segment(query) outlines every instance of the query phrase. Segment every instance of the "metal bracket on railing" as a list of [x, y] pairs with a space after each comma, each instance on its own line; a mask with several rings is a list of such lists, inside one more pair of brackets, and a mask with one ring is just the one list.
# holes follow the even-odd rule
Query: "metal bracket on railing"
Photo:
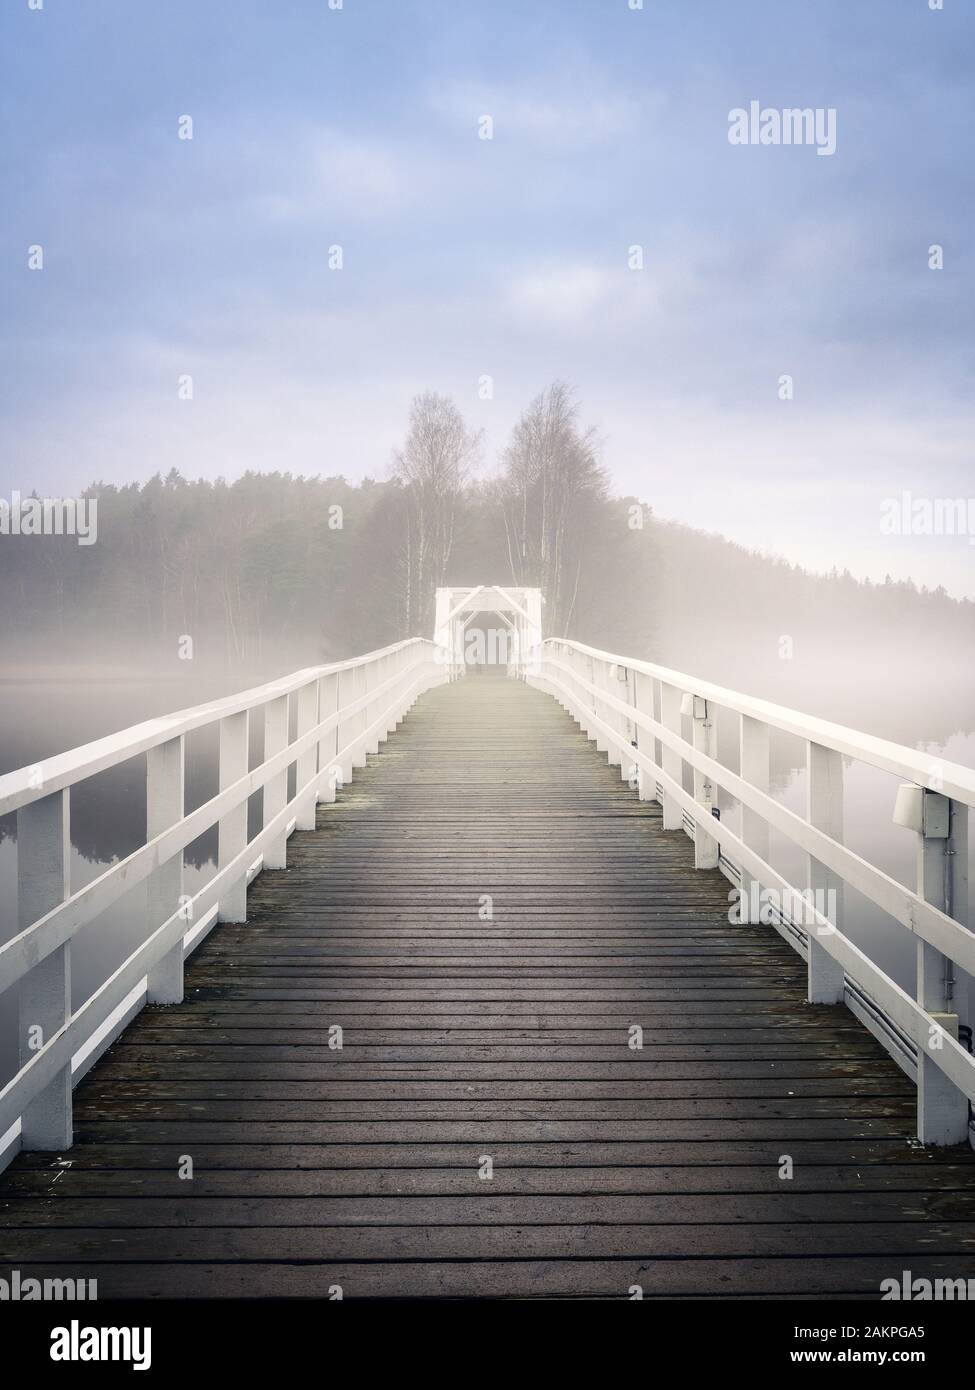
[[950, 814], [950, 798], [915, 784], [902, 784], [897, 791], [893, 816], [894, 823], [923, 835], [927, 839], [945, 839], [949, 838]]

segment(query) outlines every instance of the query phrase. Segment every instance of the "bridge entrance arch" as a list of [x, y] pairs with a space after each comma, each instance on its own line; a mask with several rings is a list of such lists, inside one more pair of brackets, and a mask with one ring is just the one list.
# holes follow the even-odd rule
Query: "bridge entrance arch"
[[461, 587], [439, 587], [436, 591], [435, 643], [451, 653], [452, 659], [465, 673], [469, 667], [506, 668], [509, 675], [531, 673], [538, 658], [542, 638], [541, 619], [543, 597], [539, 588], [480, 585]]

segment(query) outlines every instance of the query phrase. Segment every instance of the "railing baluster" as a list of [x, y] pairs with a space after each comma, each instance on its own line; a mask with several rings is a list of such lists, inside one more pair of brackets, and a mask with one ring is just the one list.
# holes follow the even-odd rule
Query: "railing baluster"
[[[688, 701], [691, 707], [692, 723], [692, 740], [694, 749], [710, 758], [714, 757], [715, 734], [712, 703], [700, 696], [690, 695]], [[709, 869], [717, 867], [719, 858], [719, 842], [698, 822], [695, 827], [695, 869]], [[693, 772], [694, 798], [710, 813], [713, 808], [714, 789], [707, 775], [695, 768]]]
[[[147, 757], [147, 839], [152, 839], [180, 821], [184, 814], [184, 739], [180, 736], [149, 750]], [[176, 911], [183, 891], [183, 852], [179, 851], [156, 869], [148, 880], [147, 903], [149, 930], [154, 931]], [[148, 1002], [160, 1004], [180, 1003], [183, 998], [183, 943], [181, 937], [148, 973]]]
[[[296, 760], [296, 796], [309, 781], [313, 783], [311, 791], [299, 800], [296, 809], [296, 828], [300, 830], [314, 830], [316, 826], [317, 795], [314, 781], [317, 769], [317, 747], [313, 745], [307, 752], [298, 756]], [[318, 721], [319, 699], [319, 681], [315, 680], [296, 691], [296, 737], [300, 738], [314, 728]]]
[[[322, 736], [319, 742], [318, 765], [319, 772], [318, 789], [318, 801], [325, 803], [335, 802], [339, 771], [336, 761], [338, 746], [338, 725], [336, 724]], [[322, 677], [319, 682], [319, 717], [322, 722], [338, 711], [339, 673], [335, 672]]]
[[[388, 729], [385, 723], [385, 713], [392, 697], [388, 691], [375, 699], [370, 715], [370, 723], [376, 722], [376, 729], [371, 741], [370, 752], [378, 754], [380, 745], [386, 738]], [[372, 689], [378, 689], [391, 674], [385, 659], [381, 658], [372, 663]]]
[[580, 715], [580, 711], [584, 700], [578, 689], [578, 681], [581, 665], [584, 659], [582, 655], [573, 648], [564, 646], [560, 644], [557, 648], [558, 655], [568, 664], [571, 673], [567, 689], [566, 708], [584, 733], [586, 728]]
[[344, 710], [355, 699], [355, 667], [344, 669], [337, 673], [338, 687], [338, 709], [343, 712], [337, 727], [338, 731], [338, 779], [341, 785], [348, 784], [352, 778], [353, 763], [351, 745], [354, 717], [345, 715]]
[[[367, 707], [363, 707], [352, 719], [351, 724], [354, 731], [352, 748], [351, 765], [353, 769], [366, 767], [366, 749], [363, 734], [366, 727]], [[353, 680], [352, 684], [353, 698], [357, 700], [367, 693], [366, 667], [360, 664], [353, 668]]]
[[[288, 695], [271, 698], [264, 706], [264, 745], [263, 758], [265, 762], [286, 747], [288, 742]], [[263, 796], [263, 822], [265, 827], [287, 804], [287, 768], [267, 779], [264, 785]], [[284, 829], [264, 850], [264, 867], [269, 868], [285, 868], [287, 864], [287, 837]]]
[[[958, 1040], [958, 1019], [953, 963], [927, 941], [917, 941], [916, 1001], [932, 1016], [936, 1026], [918, 1047], [918, 1135], [923, 1143], [944, 1145], [963, 1142], [968, 1136], [968, 1100], [938, 1066], [930, 1051], [943, 1043], [939, 1029]], [[921, 827], [917, 837], [917, 892], [928, 902], [964, 922], [967, 912], [968, 807], [925, 789], [921, 793]]]
[[[569, 685], [566, 691], [557, 696], [564, 709], [571, 713], [577, 697], [574, 681], [574, 677], [578, 660], [578, 654], [571, 649], [565, 648], [560, 644], [555, 647], [556, 658], [566, 661], [572, 674], [569, 678]], [[544, 671], [544, 664], [547, 654], [547, 650], [543, 649], [541, 656]], [[560, 679], [556, 673], [554, 679]]]
[[[807, 817], [810, 823], [842, 845], [843, 839], [843, 781], [842, 754], [809, 740], [807, 746]], [[822, 945], [817, 926], [813, 924], [808, 929], [808, 999], [810, 1003], [832, 1004], [844, 1001], [844, 970]], [[842, 880], [813, 856], [808, 855], [808, 882], [818, 909], [837, 927], [842, 917]]]
[[[633, 670], [631, 678], [633, 683], [632, 700], [634, 707], [638, 714], [645, 715], [651, 719], [654, 717], [654, 692], [652, 678]], [[656, 801], [656, 778], [653, 772], [640, 768], [635, 772], [640, 801]], [[634, 739], [637, 750], [647, 755], [654, 764], [656, 761], [656, 741], [653, 736], [634, 721]]]
[[[381, 670], [376, 662], [371, 662], [363, 668], [364, 689], [368, 694], [381, 683]], [[364, 739], [363, 747], [364, 761], [367, 754], [377, 755], [379, 748], [379, 730]], [[369, 702], [365, 708], [363, 715], [363, 726], [364, 730], [370, 727], [379, 713], [374, 702]]]
[[[657, 723], [662, 723], [662, 704], [661, 681], [655, 677], [650, 677], [651, 701], [649, 708], [652, 716]], [[654, 736], [651, 743], [652, 755], [658, 767], [662, 767], [662, 744], [659, 738]], [[654, 792], [659, 805], [663, 808], [664, 800], [664, 794], [662, 790], [658, 795], [655, 787]]]
[[[740, 774], [742, 779], [759, 790], [767, 793], [770, 789], [770, 730], [767, 724], [743, 713], [740, 717]], [[741, 804], [741, 837], [744, 843], [758, 854], [763, 861], [768, 862], [770, 851], [770, 833], [768, 824], [760, 814]], [[752, 901], [753, 882], [755, 895], [759, 894], [761, 885], [742, 867], [741, 876], [740, 922], [750, 922], [749, 912]]]
[[[944, 910], [971, 931], [969, 868], [970, 862], [970, 808], [966, 803], [953, 799], [950, 803], [950, 821], [948, 851], [949, 862], [948, 877], [948, 899]], [[971, 977], [966, 973], [961, 979], [955, 978], [952, 1000], [954, 1012], [963, 1018], [969, 1019], [972, 983]]]
[[[637, 677], [636, 671], [624, 666], [622, 678], [619, 683], [619, 695], [631, 708], [635, 706]], [[624, 745], [633, 746], [637, 738], [637, 729], [631, 714], [620, 715], [621, 732]], [[630, 773], [630, 760], [623, 748], [620, 759], [621, 775], [622, 780], [628, 780]]]
[[385, 722], [384, 741], [395, 730], [399, 722], [402, 711], [403, 695], [407, 687], [407, 683], [402, 674], [402, 667], [400, 661], [400, 653], [395, 653], [387, 659], [385, 677], [393, 680], [392, 694], [384, 698], [392, 708]]
[[[395, 732], [405, 712], [405, 694], [409, 686], [411, 679], [408, 668], [405, 669], [401, 653], [395, 653], [391, 659], [391, 671], [395, 678], [394, 694], [395, 702], [395, 708], [387, 726], [387, 735]], [[443, 668], [434, 664], [434, 672], [437, 676], [439, 681], [450, 681], [450, 677]]]
[[[681, 708], [682, 692], [675, 686], [661, 681], [661, 724], [679, 737], [682, 733], [681, 722]], [[664, 792], [663, 801], [663, 828], [669, 830], [684, 828], [682, 808], [676, 798]], [[679, 753], [663, 745], [662, 752], [662, 767], [664, 772], [682, 787], [682, 760]]]
[[[614, 663], [601, 663], [602, 680], [601, 687], [608, 698], [624, 698], [626, 693], [625, 688], [620, 680], [619, 673], [622, 667]], [[601, 715], [603, 721], [622, 736], [625, 723], [624, 717], [608, 703], [604, 703]], [[608, 738], [606, 750], [608, 765], [621, 767], [621, 774], [625, 779], [626, 771], [619, 742]]]
[[[595, 718], [605, 720], [605, 714], [601, 698], [602, 693], [605, 688], [605, 665], [601, 660], [589, 658], [588, 678], [595, 691], [589, 697], [588, 703]], [[589, 736], [594, 742], [597, 751], [603, 753], [607, 751], [608, 746], [606, 738], [594, 721], [589, 727]]]
[[[220, 719], [219, 727], [219, 787], [222, 791], [247, 775], [249, 764], [249, 718], [246, 710]], [[247, 842], [248, 803], [247, 798], [220, 820], [218, 827], [218, 869], [223, 869], [243, 851]], [[244, 871], [239, 880], [221, 893], [218, 916], [221, 922], [245, 922], [247, 913], [247, 879]]]
[[[69, 896], [70, 835], [69, 830], [69, 793], [66, 788], [28, 804], [17, 811], [18, 922], [23, 931]], [[65, 943], [32, 967], [19, 984], [19, 1053], [21, 1066], [27, 1064], [71, 1016], [70, 943]], [[55, 1152], [72, 1144], [71, 1064], [64, 1066], [22, 1113], [22, 1147]]]

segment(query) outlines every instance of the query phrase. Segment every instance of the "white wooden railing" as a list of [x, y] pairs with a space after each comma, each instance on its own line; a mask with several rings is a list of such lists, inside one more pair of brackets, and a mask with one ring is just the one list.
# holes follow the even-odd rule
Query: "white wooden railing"
[[[808, 962], [808, 997], [811, 1003], [846, 1003], [918, 1083], [918, 1136], [926, 1143], [950, 1144], [969, 1137], [969, 1101], [975, 1101], [975, 1060], [958, 1039], [967, 1034], [968, 987], [975, 974], [975, 936], [968, 928], [968, 814], [975, 801], [975, 771], [664, 668], [607, 653], [568, 640], [543, 641], [526, 676], [528, 683], [554, 695], [645, 799], [661, 802], [664, 829], [685, 829], [693, 840], [697, 868], [721, 868], [741, 893], [740, 909], [759, 898], [776, 928]], [[917, 887], [910, 890], [843, 844], [843, 759], [867, 764], [904, 779], [894, 806], [878, 806], [877, 815], [914, 828], [917, 835]], [[854, 888], [917, 937], [917, 998], [913, 998], [844, 935], [843, 886]], [[770, 732], [775, 729], [800, 738], [806, 747], [807, 814], [800, 816], [770, 796]], [[770, 826], [788, 838], [808, 859], [808, 883], [790, 885], [769, 863]], [[738, 717], [739, 765], [737, 773], [716, 760], [715, 721], [719, 709]], [[741, 833], [716, 816], [715, 788], [721, 788], [741, 805]], [[683, 787], [685, 764], [693, 774], [693, 794]]]
[[[423, 692], [455, 675], [449, 660], [432, 642], [414, 639], [340, 663], [310, 668], [246, 692], [145, 723], [0, 778], [0, 814], [17, 813], [18, 934], [0, 948], [0, 993], [19, 984], [20, 1070], [0, 1093], [0, 1170], [21, 1147], [58, 1151], [72, 1144], [71, 1089], [145, 1003], [173, 1003], [183, 999], [183, 961], [218, 921], [245, 921], [247, 886], [261, 869], [286, 867], [288, 838], [294, 829], [314, 829], [317, 802], [330, 802]], [[72, 893], [69, 875], [70, 788], [107, 769], [142, 754], [146, 758], [147, 843]], [[71, 942], [75, 934], [140, 882], [148, 886], [144, 939], [112, 976], [75, 1011], [71, 1007]], [[219, 730], [219, 791], [189, 815], [184, 812], [184, 736], [209, 725]], [[191, 897], [183, 894], [183, 850], [212, 826], [218, 826], [218, 861], [213, 874]], [[248, 797], [263, 789], [263, 818], [261, 831], [248, 842]], [[263, 724], [263, 761], [249, 769], [249, 729], [255, 717]], [[288, 773], [295, 765], [295, 795], [288, 800]]]

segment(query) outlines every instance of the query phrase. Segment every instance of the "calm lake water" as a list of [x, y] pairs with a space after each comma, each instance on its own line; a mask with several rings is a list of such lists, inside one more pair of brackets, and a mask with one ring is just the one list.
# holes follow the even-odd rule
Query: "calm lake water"
[[[143, 720], [237, 691], [272, 677], [272, 673], [148, 682], [120, 680], [0, 681], [0, 773], [25, 766]], [[144, 757], [97, 776], [71, 794], [71, 884], [74, 891], [145, 842]], [[893, 825], [891, 818], [898, 779], [860, 764], [848, 764], [844, 771], [846, 844], [905, 885], [914, 886], [914, 834]], [[144, 936], [145, 886], [135, 889], [75, 937], [72, 958], [74, 1006], [79, 1006], [127, 957]], [[906, 989], [913, 989], [916, 942], [909, 932], [849, 889], [845, 894], [842, 929]], [[889, 716], [883, 734], [968, 767], [975, 767], [975, 732], [944, 733], [954, 715], [921, 723], [916, 714], [896, 723], [897, 733], [891, 733]], [[805, 801], [804, 755], [798, 739], [773, 737], [773, 796], [802, 815]], [[187, 739], [186, 808], [190, 811], [217, 791], [216, 732], [204, 732]], [[0, 818], [0, 942], [15, 934], [17, 921], [15, 817]], [[193, 893], [212, 871], [216, 850], [215, 830], [184, 851], [186, 892]], [[15, 1068], [16, 997], [13, 989], [0, 998], [0, 1074], [5, 1080]], [[790, 883], [805, 885], [805, 857], [773, 831], [771, 863]], [[737, 723], [729, 718], [718, 729], [719, 760], [736, 766]], [[726, 796], [719, 801], [723, 818], [736, 830], [740, 827], [740, 807]], [[250, 835], [260, 827], [260, 796], [250, 806]], [[252, 730], [251, 765], [261, 760], [260, 730]], [[957, 698], [945, 708], [957, 709]]]

